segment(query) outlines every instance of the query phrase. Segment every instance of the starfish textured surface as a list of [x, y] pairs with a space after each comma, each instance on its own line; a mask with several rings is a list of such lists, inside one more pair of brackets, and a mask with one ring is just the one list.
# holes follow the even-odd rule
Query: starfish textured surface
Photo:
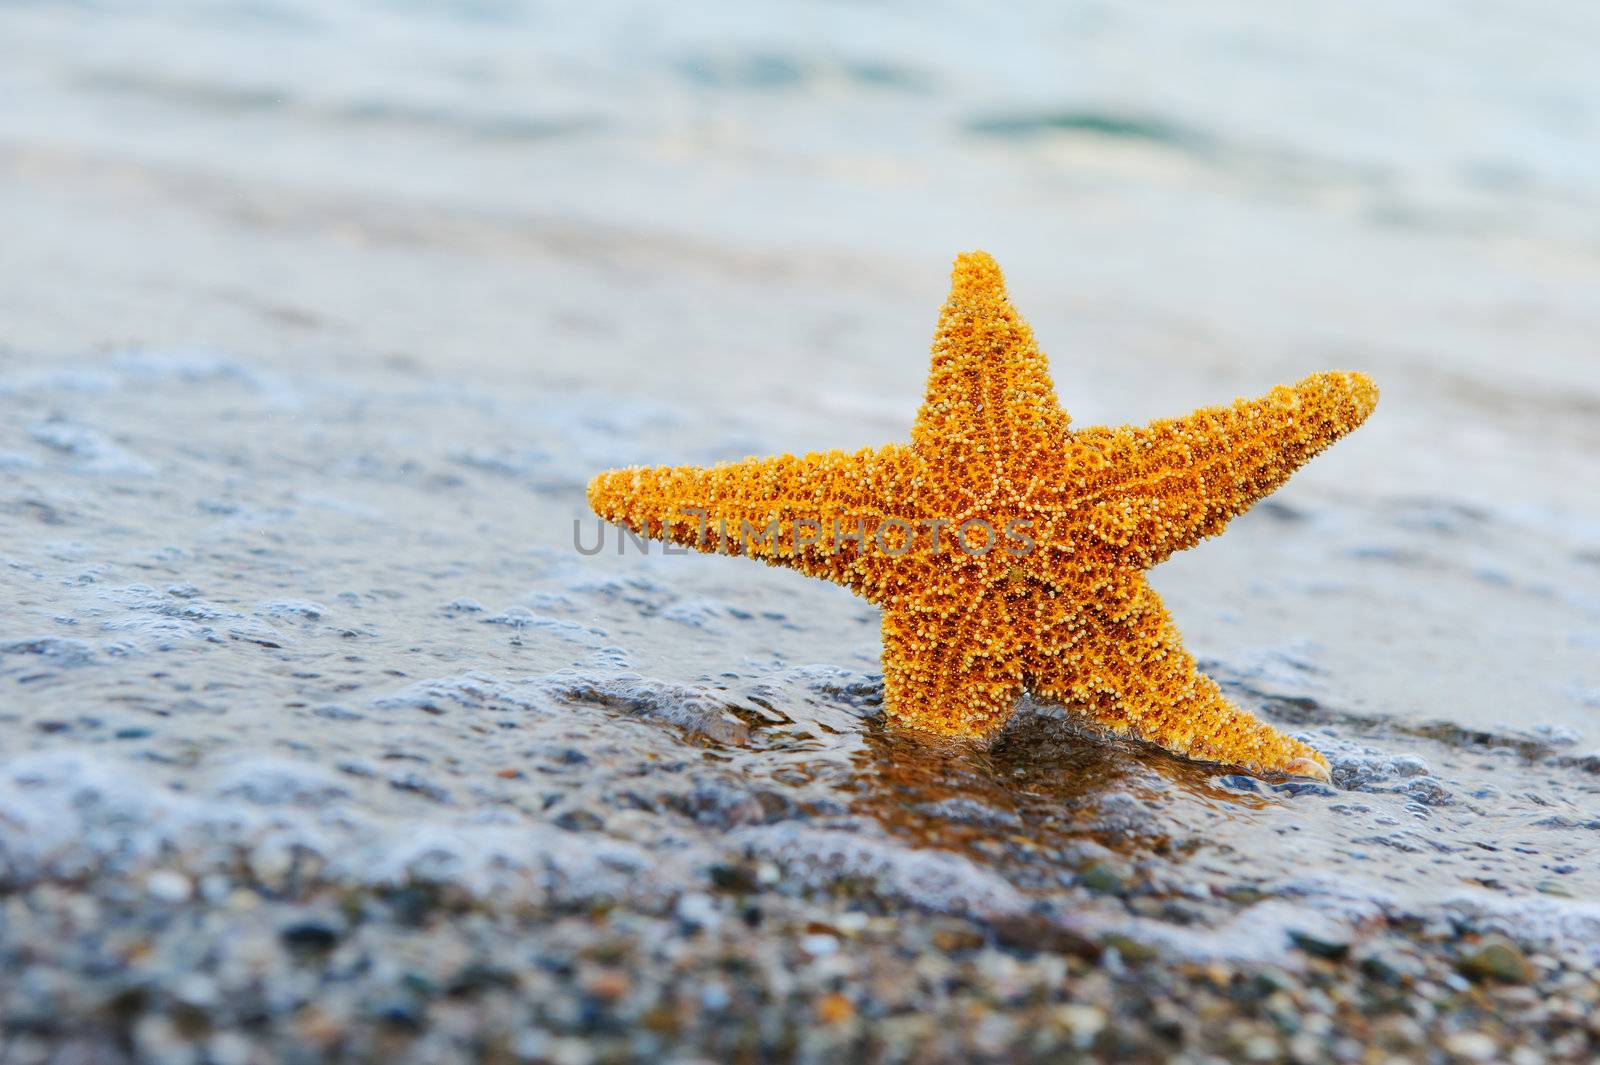
[[881, 607], [886, 713], [902, 725], [948, 735], [980, 736], [1000, 727], [1024, 690], [1088, 715], [1111, 732], [1147, 740], [1180, 754], [1264, 771], [1328, 777], [1323, 756], [1230, 703], [1196, 665], [1144, 571], [1202, 540], [1285, 482], [1295, 469], [1365, 420], [1377, 402], [1377, 388], [1362, 373], [1324, 372], [1258, 397], [1136, 427], [1071, 429], [1030, 328], [1007, 299], [1000, 269], [984, 252], [958, 256], [935, 336], [926, 394], [908, 445], [756, 458], [705, 467], [637, 467], [603, 472], [588, 485], [589, 502], [599, 516], [644, 535], [711, 552], [746, 555], [844, 585]]

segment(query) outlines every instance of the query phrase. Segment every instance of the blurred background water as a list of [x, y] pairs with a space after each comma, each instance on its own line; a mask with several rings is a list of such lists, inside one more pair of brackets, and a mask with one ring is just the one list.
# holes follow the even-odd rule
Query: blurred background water
[[[1069, 870], [1117, 853], [1158, 892], [1260, 890], [1299, 900], [1288, 911], [1237, 906], [1212, 933], [1091, 907], [1101, 921], [1185, 952], [1281, 951], [1292, 922], [1348, 921], [1397, 904], [1519, 914], [1522, 931], [1595, 927], [1600, 708], [1600, 14], [1590, 3], [1208, 4], [257, 2], [0, 3], [0, 366], [5, 737], [12, 878], [44, 875], [57, 864], [127, 873], [174, 847], [309, 847], [336, 881], [410, 870], [466, 879], [521, 861], [597, 877], [565, 833], [603, 832], [635, 873], [604, 891], [674, 891], [730, 845], [813, 869], [847, 837], [897, 874], [912, 905], [1072, 903]], [[875, 719], [876, 616], [840, 591], [729, 559], [579, 557], [570, 546], [586, 478], [604, 466], [879, 444], [907, 435], [950, 257], [975, 246], [997, 255], [1077, 424], [1143, 421], [1336, 367], [1368, 371], [1384, 390], [1377, 415], [1256, 512], [1154, 575], [1193, 647], [1234, 696], [1330, 751], [1339, 792], [1276, 791], [1227, 773], [1061, 733], [1058, 711], [1038, 707], [994, 753], [924, 750]], [[85, 781], [121, 799], [122, 828], [95, 804], [57, 802]], [[922, 883], [906, 863], [928, 853], [969, 861]], [[991, 845], [1001, 823], [1026, 846]]]
[[[1600, 83], [1591, 59], [1598, 18], [1586, 4], [1419, 3], [1400, 14], [1379, 3], [1302, 13], [1254, 3], [1182, 5], [801, 3], [605, 4], [577, 13], [564, 4], [268, 3], [7, 4], [2, 58], [10, 168], [100, 170], [103, 197], [136, 180], [190, 183], [187, 211], [227, 212], [233, 225], [295, 222], [335, 245], [357, 239], [367, 213], [409, 214], [413, 239], [447, 223], [457, 251], [512, 253], [517, 242], [578, 242], [585, 265], [620, 244], [684, 250], [685, 258], [760, 261], [772, 269], [831, 271], [839, 263], [933, 285], [953, 249], [981, 243], [1008, 263], [1023, 300], [1053, 324], [1075, 303], [1177, 330], [1250, 322], [1247, 351], [1205, 352], [1215, 361], [1250, 358], [1256, 346], [1378, 349], [1408, 370], [1477, 381], [1514, 369], [1552, 390], [1592, 384], [1593, 367], [1577, 340], [1593, 322], [1592, 265], [1600, 233]], [[436, 276], [427, 304], [465, 304], [478, 278]], [[262, 264], [228, 263], [228, 272], [294, 288]], [[681, 357], [687, 338], [658, 345], [660, 363]], [[554, 370], [554, 353], [529, 352], [534, 368]], [[10, 226], [29, 223], [14, 193]]]

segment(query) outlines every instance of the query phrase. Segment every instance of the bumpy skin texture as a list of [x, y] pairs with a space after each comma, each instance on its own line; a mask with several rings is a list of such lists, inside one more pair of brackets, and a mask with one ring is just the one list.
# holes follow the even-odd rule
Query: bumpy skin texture
[[1328, 777], [1324, 757], [1224, 700], [1215, 682], [1200, 673], [1143, 571], [1212, 534], [1285, 481], [1295, 469], [1361, 423], [1375, 407], [1378, 391], [1366, 375], [1340, 372], [1316, 374], [1262, 396], [1139, 427], [1070, 429], [1031, 331], [1008, 300], [996, 262], [981, 252], [957, 258], [951, 293], [938, 322], [926, 395], [908, 445], [751, 459], [708, 467], [637, 467], [604, 472], [589, 484], [588, 499], [599, 516], [643, 534], [706, 551], [748, 556], [842, 584], [881, 607], [886, 711], [902, 725], [948, 735], [981, 736], [1001, 726], [1023, 689], [1086, 714], [1113, 732], [1148, 740], [1180, 754], [1269, 772]]

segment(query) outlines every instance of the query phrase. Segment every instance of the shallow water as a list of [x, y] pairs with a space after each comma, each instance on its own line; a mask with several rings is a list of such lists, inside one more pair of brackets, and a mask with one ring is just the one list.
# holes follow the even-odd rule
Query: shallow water
[[[1315, 26], [1250, 5], [1137, 14], [1092, 5], [801, 7], [619, 5], [583, 17], [522, 3], [325, 5], [281, 3], [0, 7], [0, 323], [0, 580], [0, 872], [9, 883], [248, 868], [260, 882], [441, 880], [488, 899], [629, 897], [666, 906], [718, 876], [765, 878], [875, 904], [1041, 919], [1063, 935], [1120, 933], [1186, 956], [1283, 956], [1292, 931], [1347, 937], [1378, 917], [1464, 918], [1594, 957], [1600, 924], [1600, 396], [1595, 21], [1585, 4], [1506, 12], [1343, 6]], [[883, 443], [907, 434], [948, 258], [970, 245], [997, 253], [1079, 425], [1169, 415], [1338, 365], [1371, 371], [1385, 391], [1377, 415], [1266, 504], [1154, 575], [1195, 650], [1234, 698], [1315, 743], [1334, 763], [1333, 787], [1265, 782], [1080, 732], [1062, 709], [1029, 705], [990, 749], [928, 743], [881, 722], [876, 611], [836, 589], [736, 560], [574, 551], [587, 477], [608, 466]]]
[[[1369, 714], [1339, 703], [1339, 684], [1306, 649], [1218, 656], [1207, 665], [1236, 698], [1319, 746], [1334, 763], [1335, 786], [1264, 781], [1085, 732], [1062, 709], [1028, 704], [992, 746], [928, 742], [882, 722], [873, 609], [832, 588], [730, 559], [627, 554], [582, 555], [571, 540], [586, 472], [675, 445], [686, 459], [701, 457], [690, 413], [577, 390], [560, 400], [430, 381], [287, 377], [223, 354], [132, 351], [5, 380], [7, 626], [0, 647], [8, 750], [2, 777], [7, 881], [137, 874], [173, 863], [195, 878], [245, 862], [256, 876], [354, 883], [445, 882], [490, 899], [505, 891], [562, 901], [615, 896], [663, 905], [719, 868], [774, 868], [786, 884], [998, 920], [1040, 914], [1071, 935], [1121, 934], [1196, 957], [1283, 957], [1292, 931], [1345, 936], [1382, 915], [1487, 913], [1532, 938], [1565, 937], [1600, 920], [1600, 778], [1574, 730], [1511, 724], [1493, 731], [1449, 725], [1447, 715]], [[1269, 512], [1250, 526], [1254, 538], [1289, 537], [1297, 522]], [[1389, 505], [1391, 528], [1412, 521], [1414, 504]], [[732, 420], [710, 435], [742, 437], [761, 430]], [[1114, 889], [1088, 896], [1082, 885], [1111, 873]]]

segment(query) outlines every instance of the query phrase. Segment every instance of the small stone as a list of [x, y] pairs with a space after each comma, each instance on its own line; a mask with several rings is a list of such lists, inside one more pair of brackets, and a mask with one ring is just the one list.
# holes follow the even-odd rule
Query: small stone
[[552, 1040], [548, 1054], [548, 1059], [552, 1065], [590, 1065], [597, 1059], [597, 1053], [585, 1039], [569, 1036]]
[[516, 1058], [526, 1061], [539, 1061], [548, 1060], [551, 1038], [547, 1032], [536, 1028], [527, 1028], [518, 1032], [512, 1041], [511, 1049]]
[[596, 971], [585, 981], [585, 990], [590, 994], [606, 1002], [616, 1002], [626, 997], [631, 989], [631, 984], [627, 975], [620, 970], [609, 968]]
[[1477, 947], [1458, 961], [1457, 968], [1465, 975], [1478, 981], [1491, 980], [1515, 984], [1526, 984], [1532, 981], [1535, 975], [1532, 966], [1519, 948], [1509, 940], [1496, 936], [1485, 938]]
[[449, 790], [434, 782], [425, 775], [415, 772], [406, 772], [393, 775], [389, 780], [390, 786], [399, 791], [416, 794], [436, 803], [448, 805], [452, 800]]
[[1294, 797], [1308, 795], [1330, 797], [1337, 797], [1340, 792], [1325, 784], [1313, 781], [1289, 781], [1274, 785], [1272, 789], [1275, 793], [1288, 795]]
[[1126, 887], [1122, 876], [1108, 864], [1101, 862], [1094, 862], [1082, 870], [1077, 877], [1078, 883], [1093, 893], [1109, 895], [1121, 895], [1125, 893]]
[[446, 986], [447, 992], [453, 997], [466, 997], [494, 990], [515, 989], [519, 983], [517, 971], [482, 960], [473, 960], [465, 964], [451, 977]]
[[[1075, 955], [1092, 958], [1101, 955], [1102, 945], [1088, 939], [1078, 931], [1037, 912], [998, 916], [990, 922], [996, 942], [1024, 951]], [[984, 941], [980, 938], [976, 946]]]
[[839, 948], [839, 940], [833, 935], [825, 933], [812, 933], [802, 937], [799, 944], [802, 951], [812, 957], [825, 957], [836, 953]]
[[712, 883], [719, 889], [739, 894], [748, 894], [758, 891], [760, 886], [755, 871], [747, 866], [740, 865], [717, 864], [710, 867], [709, 873]]
[[302, 1038], [316, 1045], [325, 1046], [333, 1043], [344, 1035], [345, 1029], [338, 1019], [325, 1012], [318, 1006], [313, 1004], [305, 1007], [295, 1015], [293, 1023], [294, 1030]]
[[331, 950], [337, 945], [341, 934], [341, 929], [331, 921], [314, 918], [294, 922], [283, 927], [279, 932], [280, 941], [291, 950], [314, 952], [321, 952]]
[[676, 1010], [670, 1006], [662, 1005], [646, 1010], [640, 1017], [639, 1023], [644, 1030], [661, 1036], [674, 1036], [681, 1030], [682, 1023]]
[[1393, 985], [1400, 985], [1421, 975], [1421, 967], [1414, 961], [1403, 956], [1384, 953], [1374, 953], [1360, 959], [1359, 966], [1362, 972], [1369, 977]]
[[701, 989], [700, 998], [702, 1007], [709, 1011], [715, 1012], [726, 1008], [731, 1001], [731, 997], [725, 985], [716, 981], [709, 982]]
[[858, 911], [849, 911], [839, 915], [835, 922], [838, 929], [845, 935], [851, 937], [858, 935], [868, 926], [869, 918], [865, 913]]
[[164, 902], [175, 903], [187, 900], [190, 896], [192, 889], [191, 881], [182, 874], [169, 870], [159, 870], [150, 874], [146, 881], [146, 889], [152, 897]]
[[1445, 1049], [1454, 1056], [1470, 1061], [1491, 1061], [1497, 1057], [1499, 1048], [1493, 1038], [1481, 1032], [1463, 1032], [1453, 1034], [1444, 1041]]
[[1257, 1062], [1268, 1062], [1277, 1061], [1281, 1057], [1277, 1041], [1268, 1035], [1255, 1035], [1246, 1040], [1241, 1049], [1243, 1058], [1248, 1061]]
[[683, 895], [678, 901], [674, 912], [678, 920], [692, 931], [703, 929], [714, 929], [720, 922], [720, 917], [713, 899], [708, 895], [696, 893]]
[[934, 946], [943, 953], [953, 953], [977, 949], [985, 945], [986, 937], [978, 930], [968, 925], [952, 922], [937, 926], [932, 930], [930, 938]]
[[226, 1031], [216, 1034], [210, 1041], [207, 1057], [216, 1065], [249, 1065], [252, 1059], [252, 1042], [245, 1036], [239, 1032]]
[[394, 997], [379, 1002], [373, 1011], [376, 1020], [385, 1025], [408, 1032], [419, 1032], [423, 1026], [423, 1016], [417, 1004], [407, 997]]
[[1148, 961], [1156, 956], [1157, 951], [1150, 945], [1122, 934], [1112, 934], [1105, 937], [1100, 943], [1105, 950], [1115, 950], [1124, 961], [1135, 963]]
[[832, 1025], [844, 1023], [852, 1019], [855, 1013], [854, 1005], [844, 994], [833, 993], [822, 997], [817, 1003], [815, 1012], [818, 1020], [822, 1023]]
[[1288, 1048], [1288, 1060], [1295, 1065], [1308, 1065], [1323, 1060], [1322, 1045], [1317, 1038], [1305, 1033], [1301, 1033], [1294, 1036], [1290, 1041]]
[[187, 973], [173, 980], [171, 987], [171, 993], [174, 1000], [196, 1010], [208, 1010], [217, 1004], [219, 997], [219, 990], [214, 980], [200, 973]]
[[1284, 972], [1268, 968], [1259, 971], [1254, 975], [1252, 982], [1260, 995], [1266, 997], [1278, 992], [1290, 991], [1294, 990], [1294, 984]]
[[1056, 1008], [1055, 1017], [1063, 1028], [1071, 1035], [1074, 1045], [1080, 1049], [1087, 1049], [1106, 1025], [1106, 1014], [1098, 1008], [1085, 1005], [1069, 1004]]
[[605, 828], [605, 822], [600, 816], [586, 809], [574, 809], [566, 812], [557, 817], [554, 823], [560, 828], [574, 832], [589, 832], [600, 831]]
[[1294, 945], [1306, 953], [1316, 957], [1336, 961], [1344, 959], [1350, 952], [1350, 944], [1328, 937], [1301, 931], [1290, 931], [1289, 936]]
[[1416, 1047], [1425, 1047], [1429, 1041], [1429, 1035], [1425, 1027], [1415, 1019], [1402, 1015], [1390, 1015], [1380, 1020], [1374, 1028], [1374, 1034], [1381, 1044], [1393, 1049], [1400, 1049]]

